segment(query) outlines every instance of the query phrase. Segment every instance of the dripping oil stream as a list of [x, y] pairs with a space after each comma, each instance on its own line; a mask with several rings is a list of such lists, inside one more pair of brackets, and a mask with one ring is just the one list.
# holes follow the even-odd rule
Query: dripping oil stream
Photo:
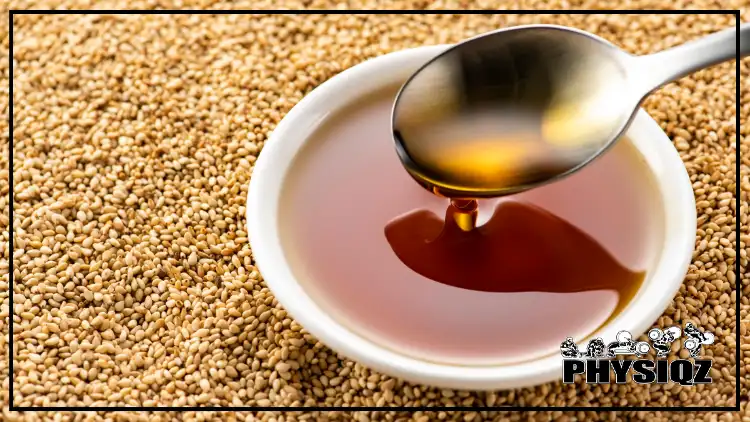
[[645, 277], [645, 272], [634, 272], [624, 267], [594, 239], [568, 222], [536, 206], [521, 202], [510, 201], [499, 204], [488, 222], [475, 228], [477, 213], [475, 200], [455, 201], [447, 209], [444, 220], [427, 210], [419, 210], [393, 220], [385, 228], [385, 235], [392, 249], [402, 263], [417, 273], [434, 281], [455, 287], [484, 292], [529, 292], [570, 293], [600, 290], [615, 291], [618, 295], [618, 304], [605, 323], [621, 312], [638, 290]]

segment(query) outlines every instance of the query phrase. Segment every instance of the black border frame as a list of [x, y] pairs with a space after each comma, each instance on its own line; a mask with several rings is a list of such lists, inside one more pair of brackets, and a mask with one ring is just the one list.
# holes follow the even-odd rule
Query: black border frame
[[[737, 412], [741, 411], [740, 361], [740, 330], [741, 320], [740, 316], [741, 278], [739, 261], [735, 260], [736, 289], [739, 296], [736, 301], [735, 326], [736, 343], [735, 358], [735, 406], [672, 407], [668, 406], [614, 406], [598, 407], [576, 406], [569, 407], [553, 406], [503, 406], [481, 407], [456, 406], [452, 407], [440, 406], [384, 407], [372, 406], [346, 407], [334, 406], [302, 406], [298, 407], [264, 406], [190, 406], [180, 407], [170, 406], [94, 407], [72, 406], [20, 407], [13, 404], [14, 375], [13, 330], [14, 309], [13, 304], [13, 278], [14, 270], [13, 237], [13, 45], [13, 15], [108, 14], [211, 14], [423, 14], [635, 14], [639, 15], [648, 14], [734, 14], [738, 35], [737, 39], [736, 82], [736, 149], [736, 180], [735, 195], [736, 213], [740, 210], [739, 198], [741, 162], [740, 158], [740, 63], [739, 54], [740, 46], [739, 27], [741, 23], [739, 10], [733, 9], [699, 10], [625, 10], [621, 9], [607, 10], [417, 10], [174, 10], [17, 10], [9, 9], [9, 180], [11, 187], [9, 191], [9, 244], [11, 257], [9, 261], [9, 340], [8, 344], [9, 368], [9, 412], [52, 412], [56, 411], [89, 412], [162, 412], [209, 411], [214, 412], [243, 411], [330, 412], [376, 411], [380, 412], [415, 411], [525, 411], [548, 412], [553, 411], [582, 412], [620, 411], [637, 412], [641, 411], [688, 412]], [[736, 232], [740, 232], [740, 218], [736, 218]]]

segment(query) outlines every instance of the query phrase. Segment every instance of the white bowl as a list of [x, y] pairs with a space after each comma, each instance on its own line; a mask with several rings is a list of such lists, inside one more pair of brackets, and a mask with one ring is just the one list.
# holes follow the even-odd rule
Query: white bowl
[[[518, 388], [540, 384], [561, 378], [562, 360], [558, 354], [516, 364], [468, 366], [429, 362], [395, 352], [356, 333], [336, 320], [306, 292], [294, 275], [279, 238], [278, 221], [280, 196], [286, 175], [296, 153], [325, 117], [347, 106], [354, 99], [379, 89], [403, 82], [422, 65], [448, 47], [444, 45], [417, 48], [384, 55], [348, 69], [321, 85], [308, 95], [287, 114], [268, 140], [256, 164], [249, 187], [247, 205], [247, 228], [256, 264], [269, 287], [286, 310], [308, 331], [334, 350], [375, 370], [410, 381], [439, 387], [482, 390]], [[692, 256], [696, 223], [695, 201], [689, 177], [678, 154], [663, 131], [645, 111], [640, 109], [626, 135], [643, 158], [653, 175], [663, 208], [663, 248], [654, 264], [647, 269], [647, 278], [631, 302], [618, 316], [596, 331], [595, 336], [613, 340], [619, 330], [629, 330], [635, 338], [649, 329], [670, 303], [682, 283]], [[563, 341], [566, 333], [560, 333]]]

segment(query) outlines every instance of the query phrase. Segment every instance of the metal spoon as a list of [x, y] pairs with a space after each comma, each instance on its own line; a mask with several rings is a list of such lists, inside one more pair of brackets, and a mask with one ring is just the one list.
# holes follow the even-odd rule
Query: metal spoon
[[453, 46], [420, 68], [401, 88], [393, 109], [393, 131], [398, 154], [411, 177], [436, 194], [453, 199], [491, 198], [516, 193], [553, 181], [579, 170], [609, 148], [626, 131], [643, 99], [657, 88], [701, 69], [732, 59], [750, 54], [750, 23], [739, 28], [733, 27], [658, 53], [642, 56], [628, 54], [604, 39], [576, 29], [550, 25], [533, 25], [508, 28], [481, 35]]

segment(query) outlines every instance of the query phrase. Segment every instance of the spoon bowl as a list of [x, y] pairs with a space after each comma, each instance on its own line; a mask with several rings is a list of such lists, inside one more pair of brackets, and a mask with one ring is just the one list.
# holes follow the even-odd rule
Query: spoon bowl
[[[676, 48], [649, 56], [632, 56], [604, 39], [577, 29], [551, 25], [528, 25], [499, 30], [472, 38], [450, 48], [424, 65], [402, 86], [393, 107], [392, 126], [397, 153], [409, 174], [424, 187], [440, 196], [469, 199], [496, 197], [520, 192], [558, 179], [579, 170], [604, 152], [628, 129], [643, 98], [659, 86], [697, 70], [736, 57], [736, 29], [732, 28]], [[747, 41], [748, 27], [742, 29], [743, 41]]]

